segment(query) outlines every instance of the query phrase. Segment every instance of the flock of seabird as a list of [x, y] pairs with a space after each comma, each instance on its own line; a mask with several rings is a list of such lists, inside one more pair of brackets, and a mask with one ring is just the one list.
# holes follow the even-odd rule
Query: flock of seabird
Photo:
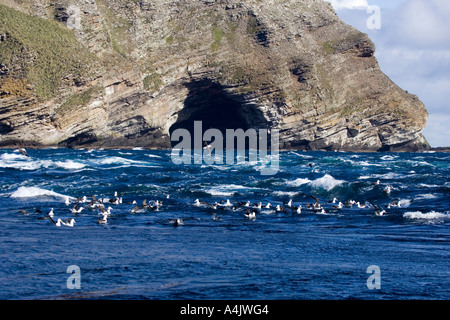
[[[241, 212], [245, 218], [252, 220], [256, 219], [257, 214], [275, 214], [279, 213], [292, 214], [301, 214], [303, 209], [318, 214], [327, 214], [327, 211], [337, 211], [355, 206], [360, 209], [369, 208], [375, 208], [375, 215], [382, 216], [386, 214], [386, 210], [377, 205], [363, 204], [354, 200], [348, 200], [344, 203], [335, 198], [327, 203], [320, 203], [320, 201], [316, 196], [310, 195], [314, 202], [304, 205], [294, 205], [292, 199], [282, 205], [278, 204], [274, 206], [270, 203], [263, 204], [262, 202], [253, 203], [246, 201], [231, 202], [229, 199], [211, 203], [203, 202], [198, 199], [192, 202], [192, 206], [207, 208], [219, 212], [220, 210], [229, 209], [235, 212]], [[87, 196], [78, 197], [75, 202], [71, 201], [68, 195], [65, 199], [66, 206], [74, 206], [68, 209], [74, 215], [81, 214], [85, 209], [98, 211], [98, 215], [102, 217], [97, 220], [98, 224], [104, 225], [108, 224], [108, 218], [111, 216], [114, 205], [119, 205], [123, 203], [122, 199], [123, 195], [115, 192], [113, 197], [109, 199], [103, 198], [99, 199], [94, 195], [90, 196], [89, 200]], [[125, 203], [134, 205], [130, 212], [131, 214], [140, 213], [145, 213], [151, 211], [159, 211], [163, 204], [161, 200], [153, 200], [149, 202], [145, 199], [140, 206], [134, 201]], [[39, 220], [49, 219], [56, 227], [64, 226], [73, 227], [76, 222], [74, 218], [70, 218], [63, 220], [60, 218], [54, 219], [54, 210], [52, 207], [48, 213], [44, 216], [39, 218]], [[184, 220], [180, 218], [168, 219], [175, 226], [180, 226], [184, 224]], [[385, 206], [385, 208], [400, 207], [400, 202], [395, 201]], [[212, 216], [214, 221], [218, 221], [222, 218], [215, 211]], [[17, 150], [24, 156], [29, 157], [24, 147]], [[383, 191], [389, 195], [393, 189], [388, 185]], [[41, 210], [38, 209], [33, 212], [36, 214], [43, 214]], [[25, 210], [20, 210], [19, 213], [26, 214], [30, 214]], [[371, 184], [376, 185], [382, 184], [379, 180]], [[169, 194], [165, 198], [170, 199]], [[326, 204], [329, 208], [325, 208]]]
[[[369, 204], [362, 204], [353, 200], [342, 202], [335, 198], [327, 202], [321, 202], [316, 196], [311, 195], [312, 202], [302, 205], [301, 204], [295, 205], [291, 199], [287, 202], [280, 204], [273, 205], [269, 202], [264, 204], [261, 202], [251, 203], [251, 201], [239, 201], [233, 202], [228, 199], [212, 202], [205, 202], [197, 199], [188, 204], [188, 206], [207, 209], [213, 213], [211, 218], [215, 221], [221, 220], [221, 215], [228, 211], [239, 213], [245, 218], [251, 220], [255, 220], [258, 214], [284, 214], [299, 215], [306, 211], [317, 214], [326, 214], [329, 212], [338, 212], [345, 208], [351, 208], [366, 209], [375, 208], [375, 215], [382, 216], [386, 214], [386, 210], [377, 205], [373, 206]], [[123, 202], [123, 195], [115, 192], [113, 197], [109, 198], [97, 198], [95, 195], [79, 197], [74, 200], [67, 196], [65, 199], [66, 210], [70, 212], [75, 216], [80, 216], [85, 210], [98, 212], [99, 219], [97, 219], [97, 223], [101, 225], [107, 225], [115, 205], [116, 207], [124, 203], [131, 206], [128, 207], [129, 213], [133, 214], [142, 213], [148, 213], [154, 211], [160, 211], [163, 207], [163, 201], [158, 200], [144, 201], [138, 206], [136, 201], [128, 202]], [[42, 220], [48, 219], [53, 224], [58, 227], [64, 226], [73, 228], [76, 223], [74, 218], [63, 219], [55, 217], [55, 212], [53, 207], [45, 214], [37, 219]], [[168, 220], [174, 226], [180, 226], [184, 224], [183, 218], [173, 218]], [[385, 206], [386, 208], [399, 207], [401, 202], [395, 201]], [[33, 212], [36, 214], [43, 214], [42, 210], [38, 209]], [[20, 210], [19, 213], [26, 214], [30, 214], [25, 210]], [[166, 195], [166, 199], [171, 198]]]

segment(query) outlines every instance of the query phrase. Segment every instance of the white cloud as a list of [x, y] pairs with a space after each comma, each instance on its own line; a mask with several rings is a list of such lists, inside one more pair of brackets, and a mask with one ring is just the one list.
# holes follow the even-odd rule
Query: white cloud
[[[450, 0], [403, 0], [399, 1], [373, 0], [366, 1], [358, 5], [357, 1], [330, 1], [342, 20], [363, 32], [368, 33], [376, 47], [376, 55], [382, 71], [390, 77], [397, 85], [413, 94], [417, 94], [420, 100], [424, 102], [430, 115], [424, 134], [432, 146], [450, 146], [450, 109], [449, 105], [450, 97]], [[369, 15], [363, 7], [366, 2], [370, 5], [378, 5], [381, 9], [381, 30], [368, 30], [366, 24]]]
[[448, 20], [450, 17], [450, 6], [439, 0], [408, 0], [393, 10], [386, 11], [383, 26], [386, 30], [387, 39], [395, 45], [413, 46], [417, 48], [425, 49], [436, 48], [450, 48], [450, 30]]
[[369, 6], [367, 0], [325, 0], [332, 4], [333, 8], [337, 11], [345, 9], [365, 9]]
[[426, 128], [423, 133], [432, 147], [449, 146], [450, 144], [449, 138], [450, 136], [450, 115], [443, 113], [430, 114], [428, 120], [428, 124]]

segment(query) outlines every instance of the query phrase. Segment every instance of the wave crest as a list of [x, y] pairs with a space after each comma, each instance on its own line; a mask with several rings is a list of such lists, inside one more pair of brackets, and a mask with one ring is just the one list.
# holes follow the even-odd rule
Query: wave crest
[[413, 219], [424, 220], [443, 219], [447, 218], [450, 216], [446, 213], [442, 213], [433, 211], [427, 213], [419, 212], [421, 211], [417, 211], [415, 212], [406, 212], [403, 216], [404, 218]]
[[48, 197], [61, 198], [65, 199], [68, 196], [60, 194], [50, 190], [43, 189], [36, 187], [21, 187], [11, 194], [11, 198], [30, 198], [46, 196]]

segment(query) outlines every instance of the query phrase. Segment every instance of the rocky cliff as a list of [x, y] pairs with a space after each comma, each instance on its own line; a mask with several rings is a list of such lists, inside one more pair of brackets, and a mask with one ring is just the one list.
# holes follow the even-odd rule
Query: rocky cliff
[[167, 148], [171, 146], [170, 133], [176, 128], [192, 126], [193, 120], [203, 120], [203, 129], [250, 128], [276, 128], [280, 130], [280, 148], [306, 150], [395, 151], [420, 151], [429, 147], [422, 133], [428, 115], [424, 105], [417, 98], [398, 87], [380, 70], [374, 55], [374, 45], [366, 35], [347, 25], [338, 18], [329, 3], [319, 0], [184, 0], [180, 1], [70, 0], [0, 0], [0, 145], [92, 147], [130, 147]]

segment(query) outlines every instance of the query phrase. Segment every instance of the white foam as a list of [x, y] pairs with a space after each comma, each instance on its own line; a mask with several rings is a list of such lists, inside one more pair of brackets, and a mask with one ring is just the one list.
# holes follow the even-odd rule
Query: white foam
[[81, 169], [85, 167], [85, 165], [81, 163], [75, 162], [72, 160], [62, 161], [42, 160], [36, 160], [27, 157], [20, 154], [2, 154], [0, 157], [0, 167], [4, 168], [8, 168], [22, 170], [36, 170], [42, 168], [60, 167], [60, 168], [72, 170], [77, 169]]
[[377, 174], [373, 175], [374, 178], [390, 180], [395, 180], [399, 179], [404, 178], [404, 175], [392, 172], [388, 172], [390, 173], [382, 174]]
[[338, 180], [328, 174], [327, 174], [321, 178], [315, 180], [310, 183], [312, 187], [318, 188], [322, 188], [328, 191], [329, 191], [340, 185], [341, 185], [346, 181], [342, 180]]
[[72, 161], [73, 160], [68, 160], [63, 162], [59, 161], [55, 162], [54, 164], [59, 167], [70, 170], [75, 170], [84, 168], [85, 166], [84, 164]]
[[215, 196], [232, 196], [234, 193], [239, 191], [240, 190], [244, 190], [249, 188], [244, 186], [231, 184], [229, 185], [222, 185], [210, 188], [204, 191], [208, 193]]
[[[426, 188], [437, 188], [442, 186], [439, 185], [435, 185], [420, 183], [419, 186]], [[446, 185], [447, 187], [447, 184]]]
[[399, 157], [397, 156], [386, 155], [382, 157], [381, 158], [381, 159], [387, 161], [391, 161]]
[[423, 213], [418, 211], [416, 212], [406, 212], [403, 216], [404, 218], [413, 219], [425, 220], [442, 219], [448, 218], [449, 216], [448, 214], [444, 213], [437, 212], [433, 211], [427, 213]]
[[[30, 171], [38, 169], [44, 166], [49, 166], [52, 162], [47, 160], [45, 161], [37, 161], [29, 160], [26, 157], [20, 155], [20, 156], [15, 157], [7, 156], [1, 158], [3, 159], [0, 159], [0, 168], [6, 168], [22, 170], [30, 170]], [[23, 159], [25, 159], [28, 161], [23, 161]]]
[[416, 197], [417, 200], [422, 200], [435, 199], [438, 197], [432, 194], [421, 194]]
[[383, 166], [382, 164], [372, 163], [371, 163], [367, 161], [361, 161], [357, 162], [358, 165], [365, 166], [375, 166], [379, 167]]
[[275, 191], [272, 193], [276, 196], [281, 196], [279, 197], [285, 196], [294, 197], [297, 193], [297, 192], [281, 191]]
[[99, 160], [98, 162], [101, 164], [109, 165], [110, 164], [126, 164], [135, 163], [135, 161], [120, 157], [119, 157], [113, 156], [115, 157], [109, 157]]
[[26, 160], [29, 158], [21, 154], [17, 154], [13, 153], [12, 154], [8, 153], [5, 153], [0, 156], [1, 161], [2, 160], [7, 160], [5, 161], [15, 160], [19, 159]]
[[293, 181], [289, 181], [285, 183], [290, 186], [294, 186], [296, 187], [312, 182], [308, 179], [299, 178]]
[[92, 161], [95, 163], [102, 165], [115, 165], [134, 166], [148, 166], [149, 164], [148, 162], [131, 160], [132, 159], [128, 159], [121, 157], [114, 156], [112, 157], [108, 157]]
[[303, 155], [296, 152], [293, 152], [293, 151], [289, 153], [294, 154], [304, 159], [311, 159], [314, 157], [307, 155]]
[[411, 164], [415, 167], [420, 166], [428, 166], [435, 167], [434, 165], [429, 163], [425, 161], [408, 160], [406, 160], [406, 162]]
[[11, 198], [30, 198], [46, 196], [50, 197], [61, 198], [65, 199], [67, 196], [49, 190], [43, 189], [36, 187], [20, 187], [15, 192], [11, 194]]

